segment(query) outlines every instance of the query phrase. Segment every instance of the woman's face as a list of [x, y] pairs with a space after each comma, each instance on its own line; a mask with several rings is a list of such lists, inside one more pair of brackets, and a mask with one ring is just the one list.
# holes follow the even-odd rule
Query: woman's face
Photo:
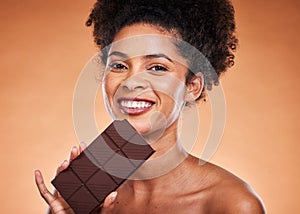
[[145, 136], [158, 135], [166, 134], [170, 130], [176, 130], [180, 113], [185, 104], [186, 94], [186, 88], [185, 84], [187, 71], [187, 63], [178, 52], [176, 47], [170, 38], [172, 35], [156, 27], [145, 24], [135, 24], [121, 29], [116, 35], [113, 43], [108, 52], [108, 57], [103, 80], [103, 88], [106, 107], [113, 119], [128, 119], [138, 132]]

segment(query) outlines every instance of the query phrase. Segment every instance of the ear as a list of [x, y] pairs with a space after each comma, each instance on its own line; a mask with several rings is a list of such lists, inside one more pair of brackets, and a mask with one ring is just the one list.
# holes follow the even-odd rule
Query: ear
[[203, 90], [204, 84], [204, 78], [202, 73], [201, 72], [197, 72], [199, 73], [196, 73], [186, 85], [186, 90], [185, 101], [190, 103], [195, 101], [201, 94]]

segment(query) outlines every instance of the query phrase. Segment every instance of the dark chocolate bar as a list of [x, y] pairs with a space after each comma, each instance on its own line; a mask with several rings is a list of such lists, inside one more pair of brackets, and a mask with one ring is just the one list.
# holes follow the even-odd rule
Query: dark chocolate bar
[[154, 152], [150, 145], [143, 139], [129, 123], [127, 120], [118, 121], [116, 120], [83, 151], [77, 158], [72, 161], [67, 169], [62, 172], [52, 180], [52, 183], [69, 205], [78, 214], [86, 214], [95, 212], [103, 202], [107, 195], [118, 188], [121, 184], [145, 162]]

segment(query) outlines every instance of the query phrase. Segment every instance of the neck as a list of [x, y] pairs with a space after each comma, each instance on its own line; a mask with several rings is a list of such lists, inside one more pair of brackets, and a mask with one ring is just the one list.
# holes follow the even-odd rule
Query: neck
[[173, 123], [169, 128], [165, 130], [163, 136], [158, 139], [154, 141], [150, 139], [145, 140], [150, 143], [155, 152], [129, 179], [136, 180], [146, 180], [158, 177], [165, 174], [169, 172], [175, 168], [184, 161], [188, 154], [183, 148], [179, 141], [177, 123]]
[[165, 192], [170, 189], [170, 185], [174, 186], [183, 187], [189, 176], [187, 168], [191, 167], [194, 159], [181, 149], [181, 148], [177, 146], [172, 148], [169, 152], [162, 157], [157, 158], [143, 164], [137, 172], [131, 177], [126, 181], [126, 185], [133, 194], [139, 197], [143, 197], [143, 195], [159, 194]]
[[[140, 193], [159, 191], [163, 191], [165, 185], [179, 183], [183, 180], [181, 176], [185, 176], [184, 169], [184, 162], [187, 158], [188, 154], [182, 147], [176, 135], [171, 131], [167, 134], [166, 134], [155, 143], [151, 145], [156, 151], [153, 156], [144, 163], [126, 182], [128, 187], [135, 193]], [[168, 180], [168, 182], [164, 181]]]
[[143, 164], [130, 178], [132, 180], [147, 180], [159, 177], [170, 172], [178, 166], [185, 160], [188, 155], [188, 153], [184, 150], [179, 142], [175, 144], [165, 152], [164, 153], [158, 152], [155, 153], [160, 153], [152, 157]]

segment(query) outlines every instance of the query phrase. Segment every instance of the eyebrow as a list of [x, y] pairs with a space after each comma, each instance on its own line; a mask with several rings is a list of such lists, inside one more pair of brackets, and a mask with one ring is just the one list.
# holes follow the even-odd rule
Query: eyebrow
[[121, 52], [115, 51], [114, 51], [108, 55], [109, 57], [113, 55], [118, 56], [124, 58], [128, 58], [130, 57], [126, 54]]
[[167, 56], [164, 54], [150, 54], [152, 55], [147, 55], [143, 57], [147, 59], [150, 58], [164, 58], [173, 63], [173, 60], [172, 60]]
[[[161, 53], [157, 53], [159, 54], [151, 54], [143, 56], [143, 58], [147, 59], [151, 58], [149, 59], [154, 58], [164, 58], [173, 63], [173, 60], [166, 55]], [[113, 52], [109, 54], [109, 57], [113, 55], [118, 56], [124, 58], [131, 58], [126, 54], [121, 52], [115, 51], [113, 51]]]

